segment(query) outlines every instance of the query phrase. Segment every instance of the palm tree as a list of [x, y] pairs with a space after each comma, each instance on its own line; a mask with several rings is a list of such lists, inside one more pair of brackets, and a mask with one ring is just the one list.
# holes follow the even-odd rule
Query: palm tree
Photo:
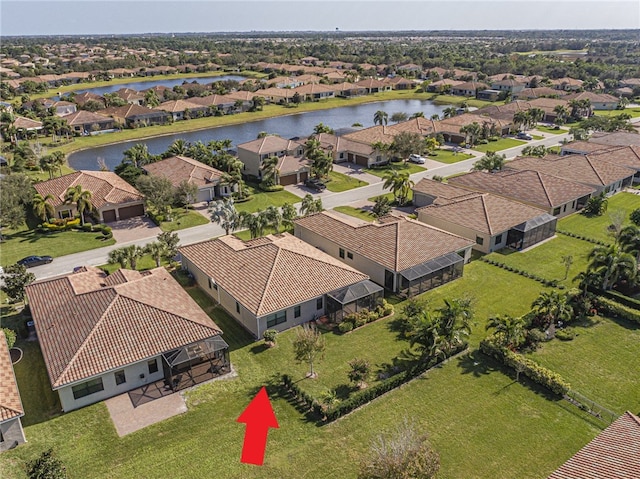
[[384, 175], [383, 180], [384, 178], [383, 188], [390, 189], [394, 196], [394, 199], [398, 204], [403, 205], [407, 200], [412, 187], [414, 186], [414, 182], [410, 178], [409, 172], [407, 171], [400, 172], [396, 169], [392, 169]]
[[247, 228], [250, 233], [251, 239], [257, 238], [259, 235], [260, 225], [257, 216], [250, 213], [246, 211], [243, 211], [238, 214], [239, 220], [239, 224], [243, 227]]
[[324, 123], [320, 123], [314, 127], [314, 134], [317, 135], [322, 133], [333, 134], [334, 130], [330, 127], [327, 125], [322, 124]]
[[277, 176], [279, 172], [277, 167], [279, 162], [279, 158], [275, 156], [271, 156], [263, 160], [261, 168], [262, 172], [262, 182], [269, 186], [273, 186], [277, 184]]
[[75, 204], [81, 220], [81, 224], [84, 225], [84, 212], [87, 211], [91, 212], [95, 209], [91, 201], [92, 195], [91, 191], [83, 189], [81, 185], [78, 184], [68, 188], [65, 195], [65, 202]]
[[467, 298], [457, 298], [452, 300], [444, 299], [445, 306], [438, 309], [441, 334], [446, 342], [448, 351], [463, 343], [463, 337], [468, 337], [471, 332], [471, 326], [473, 318], [473, 309], [471, 300]]
[[49, 176], [49, 179], [53, 179], [55, 170], [57, 169], [57, 165], [55, 164], [54, 159], [52, 155], [43, 155], [39, 160], [39, 166], [41, 170], [48, 172]]
[[472, 169], [475, 171], [486, 171], [490, 173], [493, 172], [502, 170], [504, 168], [504, 164], [506, 160], [506, 156], [504, 154], [500, 155], [495, 152], [491, 151], [487, 151], [487, 153], [477, 161], [473, 165]]
[[385, 111], [379, 110], [375, 112], [373, 119], [374, 125], [378, 125], [382, 126], [383, 124], [386, 125], [388, 124], [388, 115]]
[[518, 111], [514, 114], [513, 119], [513, 123], [516, 128], [516, 129], [520, 130], [521, 128], [526, 131], [526, 127], [529, 120], [529, 118], [526, 111]]
[[228, 235], [240, 227], [240, 218], [235, 206], [232, 198], [228, 198], [223, 200], [218, 200], [214, 202], [210, 203], [208, 211], [212, 222], [219, 224], [225, 230], [225, 234]]
[[290, 203], [284, 203], [281, 208], [282, 223], [285, 228], [293, 228], [293, 221], [298, 217], [298, 213], [295, 207]]
[[457, 108], [452, 106], [444, 109], [442, 113], [444, 118], [446, 119], [454, 117], [457, 115]]
[[306, 194], [303, 198], [301, 203], [300, 212], [303, 216], [308, 216], [308, 215], [321, 212], [323, 209], [322, 201], [319, 197], [316, 201], [311, 194]]
[[144, 253], [150, 255], [155, 261], [156, 267], [160, 267], [162, 258], [167, 255], [167, 250], [166, 245], [158, 241], [156, 241], [147, 244], [144, 248]]
[[151, 156], [145, 143], [139, 143], [124, 151], [124, 158], [122, 162], [125, 163], [131, 164], [137, 168], [139, 168], [147, 164], [151, 161]]
[[124, 255], [126, 259], [132, 270], [136, 270], [137, 265], [137, 261], [144, 255], [144, 249], [139, 246], [135, 245], [131, 245], [120, 249], [124, 250]]
[[280, 229], [284, 220], [280, 211], [277, 207], [273, 206], [268, 206], [264, 211], [265, 217], [268, 222], [268, 226], [271, 226], [275, 233], [280, 233]]
[[539, 108], [530, 108], [527, 113], [529, 117], [529, 126], [531, 127], [535, 127], [537, 123], [543, 120], [545, 116], [545, 111]]
[[640, 227], [632, 224], [621, 229], [617, 239], [617, 241], [623, 252], [635, 255], [636, 262], [640, 264]]
[[540, 326], [545, 328], [560, 321], [567, 322], [573, 317], [573, 310], [568, 301], [568, 297], [566, 293], [562, 294], [555, 290], [548, 292], [544, 291], [536, 298], [532, 304], [532, 310], [536, 315], [540, 322]]
[[169, 147], [166, 152], [167, 155], [172, 156], [185, 156], [189, 148], [189, 144], [183, 139], [179, 138], [174, 141]]
[[461, 133], [465, 134], [465, 143], [466, 143], [472, 146], [476, 144], [477, 140], [482, 132], [482, 128], [480, 124], [476, 122], [472, 122], [471, 124], [467, 124], [460, 128]]
[[123, 248], [118, 248], [120, 249], [115, 249], [110, 251], [108, 255], [108, 264], [120, 264], [121, 269], [127, 268], [128, 262], [128, 258]]
[[489, 318], [485, 330], [493, 329], [503, 346], [513, 350], [518, 348], [524, 340], [526, 335], [526, 329], [525, 331], [526, 321], [521, 317], [514, 317], [506, 314], [504, 315], [499, 315]]
[[[412, 119], [419, 118], [423, 118], [425, 117], [424, 112], [420, 111], [414, 113], [408, 118]], [[439, 119], [439, 117], [437, 114], [434, 115], [438, 116], [438, 118], [435, 119]]]
[[556, 105], [553, 110], [556, 115], [556, 118], [554, 122], [557, 125], [561, 125], [565, 123], [569, 115], [569, 110], [563, 105]]
[[596, 273], [600, 279], [600, 286], [602, 290], [608, 290], [615, 286], [619, 280], [624, 280], [633, 281], [637, 275], [637, 262], [633, 255], [623, 251], [618, 244], [607, 246], [599, 246], [593, 249], [588, 256], [589, 263], [587, 269], [588, 273]]
[[32, 207], [35, 214], [44, 221], [53, 216], [55, 211], [54, 208], [50, 202], [54, 199], [53, 195], [49, 194], [43, 197], [41, 194], [35, 194], [32, 203]]

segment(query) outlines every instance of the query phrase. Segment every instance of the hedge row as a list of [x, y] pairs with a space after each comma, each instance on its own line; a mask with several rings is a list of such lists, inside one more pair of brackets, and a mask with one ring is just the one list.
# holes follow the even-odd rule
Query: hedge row
[[566, 287], [562, 284], [559, 284], [558, 280], [549, 280], [539, 276], [533, 273], [523, 270], [517, 268], [486, 257], [487, 256], [481, 256], [480, 260], [492, 265], [520, 275], [538, 282], [546, 286], [552, 287], [556, 287], [559, 289], [563, 289]]
[[593, 291], [600, 296], [606, 297], [616, 302], [626, 306], [630, 308], [640, 310], [640, 300], [627, 296], [617, 291], [613, 290], [604, 291], [598, 290]]
[[[447, 358], [433, 358], [428, 361], [420, 363], [370, 387], [355, 393], [350, 397], [334, 406], [329, 407], [325, 409], [317, 399], [307, 393], [294, 383], [289, 376], [283, 375], [283, 384], [287, 390], [289, 390], [296, 399], [302, 403], [304, 413], [311, 411], [319, 417], [325, 422], [330, 422], [348, 414], [355, 409], [368, 403], [374, 399], [396, 388], [418, 376], [431, 368], [444, 361]], [[467, 344], [464, 343], [451, 352], [450, 356], [453, 356], [463, 351], [467, 348]]]
[[500, 361], [505, 365], [514, 369], [520, 369], [524, 375], [533, 381], [559, 395], [565, 395], [570, 389], [570, 385], [558, 374], [551, 370], [541, 366], [534, 361], [512, 351], [507, 348], [496, 345], [491, 336], [481, 341], [480, 345], [480, 349], [483, 353]]
[[348, 332], [384, 317], [391, 315], [394, 311], [394, 307], [383, 298], [379, 298], [375, 310], [371, 310], [365, 308], [357, 312], [345, 315], [342, 322], [338, 326], [339, 331], [342, 333]]
[[598, 296], [598, 305], [599, 309], [609, 315], [640, 324], [640, 310], [624, 305], [604, 296]]
[[599, 240], [585, 236], [566, 231], [563, 231], [556, 229], [556, 233], [558, 233], [571, 237], [595, 244], [603, 246], [609, 246], [609, 243], [605, 242], [606, 241]]

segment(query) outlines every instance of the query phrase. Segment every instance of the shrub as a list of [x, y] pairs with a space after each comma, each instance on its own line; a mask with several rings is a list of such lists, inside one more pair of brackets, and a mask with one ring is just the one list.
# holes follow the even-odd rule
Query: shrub
[[338, 328], [341, 333], [345, 333], [353, 330], [354, 324], [354, 323], [345, 320], [338, 325]]
[[1, 329], [4, 333], [5, 334], [7, 343], [9, 348], [13, 347], [16, 341], [17, 337], [16, 332], [8, 328], [1, 328]]
[[368, 317], [368, 311], [364, 310], [361, 311], [355, 314], [355, 319], [354, 324], [355, 328], [360, 327], [367, 323]]
[[263, 338], [266, 343], [274, 344], [275, 345], [278, 332], [276, 330], [270, 329], [266, 329], [263, 334]]
[[560, 340], [565, 341], [569, 341], [573, 340], [576, 336], [576, 334], [573, 330], [569, 329], [561, 329], [556, 331], [555, 336], [557, 338]]
[[82, 230], [86, 232], [92, 232], [93, 230], [93, 225], [89, 223], [86, 224], [82, 226]]
[[598, 301], [599, 309], [609, 315], [640, 324], [640, 310], [626, 306], [603, 296], [599, 296]]
[[362, 387], [366, 381], [371, 371], [371, 367], [368, 360], [364, 359], [355, 358], [349, 362], [350, 369], [348, 372], [348, 376], [349, 380], [360, 387]]

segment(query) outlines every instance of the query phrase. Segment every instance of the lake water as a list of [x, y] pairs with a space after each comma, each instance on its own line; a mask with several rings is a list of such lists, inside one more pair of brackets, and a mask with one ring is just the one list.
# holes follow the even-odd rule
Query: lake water
[[112, 93], [123, 88], [129, 88], [139, 91], [148, 89], [157, 86], [164, 86], [170, 88], [181, 85], [185, 82], [191, 83], [195, 81], [200, 84], [208, 84], [214, 82], [232, 80], [239, 82], [246, 79], [246, 77], [235, 75], [226, 75], [224, 76], [196, 77], [190, 78], [168, 79], [156, 79], [148, 81], [133, 81], [128, 83], [114, 84], [101, 87], [91, 88], [80, 90], [74, 90], [75, 93], [91, 92], [100, 95], [107, 93]]
[[212, 140], [230, 139], [234, 147], [239, 144], [256, 139], [260, 132], [279, 135], [284, 138], [303, 137], [310, 135], [317, 124], [322, 123], [336, 130], [350, 127], [355, 123], [359, 123], [366, 127], [372, 126], [375, 112], [381, 110], [387, 112], [390, 118], [395, 112], [403, 112], [410, 116], [417, 112], [423, 112], [425, 117], [429, 118], [434, 114], [440, 114], [449, 105], [438, 105], [428, 100], [391, 100], [380, 102], [376, 102], [294, 114], [240, 124], [174, 134], [142, 140], [137, 140], [85, 150], [71, 154], [68, 161], [70, 166], [76, 170], [99, 170], [98, 159], [103, 159], [111, 170], [120, 163], [123, 157], [123, 152], [138, 143], [146, 143], [151, 154], [159, 154], [165, 151], [176, 139], [181, 138], [188, 142], [194, 143], [200, 140], [205, 143]]

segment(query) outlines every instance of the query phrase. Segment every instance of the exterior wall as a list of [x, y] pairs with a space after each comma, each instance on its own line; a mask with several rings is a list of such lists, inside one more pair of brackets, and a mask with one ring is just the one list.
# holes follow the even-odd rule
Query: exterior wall
[[413, 198], [413, 204], [416, 208], [429, 205], [433, 203], [434, 199], [435, 198], [431, 196], [423, 193], [417, 192], [414, 189]]
[[209, 186], [203, 187], [198, 190], [198, 194], [196, 200], [196, 202], [201, 202], [210, 201], [214, 199], [215, 197], [215, 187], [213, 185]]
[[260, 173], [260, 158], [259, 154], [246, 150], [242, 148], [238, 148], [238, 158], [245, 166], [243, 173], [251, 175], [258, 177]]
[[495, 239], [499, 234], [492, 236], [487, 233], [482, 233], [463, 226], [452, 223], [442, 219], [433, 217], [424, 211], [418, 211], [418, 220], [427, 224], [472, 240], [476, 241], [478, 237], [482, 239], [482, 245], [476, 243], [473, 247], [474, 250], [484, 253], [488, 253], [500, 249], [506, 245], [507, 231], [502, 232], [502, 240], [496, 245]]
[[316, 309], [317, 303], [317, 297], [300, 304], [300, 316], [295, 318], [294, 310], [296, 305], [291, 306], [285, 310], [286, 316], [286, 321], [277, 325], [267, 327], [267, 316], [265, 316], [258, 318], [258, 331], [257, 338], [261, 338], [264, 331], [268, 329], [273, 329], [278, 331], [282, 331], [310, 321], [324, 315], [326, 303], [326, 299], [323, 294], [322, 309], [318, 310]]
[[[59, 396], [63, 411], [67, 412], [76, 409], [98, 402], [159, 380], [164, 377], [163, 364], [163, 360], [161, 356], [157, 356], [156, 360], [158, 364], [158, 372], [150, 374], [146, 360], [131, 364], [123, 368], [119, 368], [99, 376], [95, 376], [88, 379], [95, 379], [101, 376], [103, 383], [104, 390], [78, 399], [74, 399], [72, 387], [86, 381], [80, 381], [71, 385], [67, 385], [57, 390]], [[124, 370], [125, 374], [126, 382], [116, 386], [114, 372]]]
[[103, 212], [107, 210], [114, 210], [115, 208], [116, 214], [116, 221], [120, 219], [120, 215], [119, 210], [126, 207], [138, 205], [143, 205], [143, 213], [144, 211], [144, 200], [138, 201], [120, 204], [115, 205], [111, 204], [106, 205], [99, 209], [97, 212], [101, 221], [104, 222]]
[[18, 445], [25, 443], [26, 439], [23, 431], [20, 417], [19, 417], [5, 421], [0, 424], [0, 432], [3, 440], [0, 443], [0, 452], [8, 450]]
[[573, 213], [577, 211], [578, 199], [559, 205], [551, 209], [551, 211], [546, 211], [550, 214], [559, 218], [566, 216]]

